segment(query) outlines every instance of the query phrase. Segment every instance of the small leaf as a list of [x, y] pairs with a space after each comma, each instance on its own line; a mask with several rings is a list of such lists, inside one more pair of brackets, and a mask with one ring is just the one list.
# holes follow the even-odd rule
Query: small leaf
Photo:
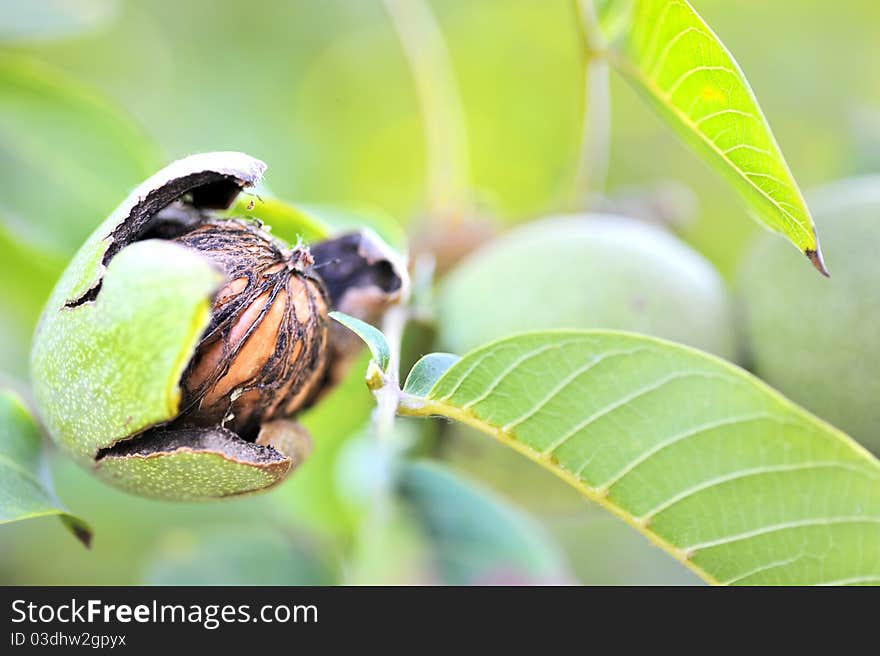
[[818, 270], [826, 275], [812, 217], [753, 92], [739, 66], [719, 39], [686, 0], [635, 0], [610, 54], [611, 63], [644, 95], [663, 118], [704, 158], [732, 183], [759, 221], [771, 229], [782, 234], [808, 256]]
[[427, 532], [435, 563], [443, 583], [454, 585], [514, 583], [558, 583], [568, 579], [569, 575], [560, 551], [536, 522], [483, 489], [436, 463], [417, 462], [403, 464], [398, 473], [398, 490], [413, 512], [416, 520]]
[[91, 529], [83, 520], [69, 513], [61, 506], [48, 486], [41, 479], [42, 456], [40, 432], [34, 420], [20, 399], [10, 391], [0, 389], [0, 524], [49, 515], [57, 515], [82, 543], [89, 547], [92, 535]]
[[350, 330], [360, 337], [368, 347], [374, 360], [379, 366], [382, 372], [386, 372], [390, 362], [390, 349], [384, 334], [372, 325], [341, 312], [336, 311], [328, 313], [330, 317]]
[[127, 115], [89, 90], [37, 62], [4, 52], [0, 57], [0, 217], [10, 232], [34, 245], [61, 254], [71, 254], [130, 189], [159, 167], [160, 159], [154, 145]]
[[852, 439], [798, 407], [748, 373], [720, 359], [680, 345], [634, 334], [597, 331], [563, 331], [524, 334], [495, 342], [469, 353], [445, 373], [422, 403], [402, 406], [401, 415], [443, 415], [477, 428], [538, 463], [636, 529], [709, 582], [728, 584], [821, 584], [880, 583], [880, 463]]
[[415, 364], [407, 377], [403, 391], [414, 396], [425, 396], [444, 373], [459, 360], [459, 356], [447, 353], [431, 353], [420, 358]]

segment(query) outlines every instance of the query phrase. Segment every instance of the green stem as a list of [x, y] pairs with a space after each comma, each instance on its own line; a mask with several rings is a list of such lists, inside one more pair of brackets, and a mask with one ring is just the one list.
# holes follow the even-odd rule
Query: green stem
[[390, 355], [387, 369], [381, 377], [381, 385], [376, 387], [373, 391], [377, 404], [375, 420], [375, 425], [377, 436], [382, 443], [387, 443], [393, 434], [395, 417], [400, 398], [399, 372], [402, 337], [409, 314], [408, 299], [401, 299], [401, 303], [393, 306], [386, 311], [383, 321], [382, 330], [389, 346]]
[[609, 68], [604, 55], [605, 46], [592, 0], [574, 0], [575, 10], [578, 16], [585, 60], [584, 97], [584, 112], [578, 161], [572, 200], [572, 210], [578, 211], [591, 206], [596, 196], [602, 193], [606, 184], [610, 147], [610, 109]]
[[470, 212], [470, 166], [465, 114], [455, 78], [450, 55], [440, 28], [426, 1], [422, 0], [384, 0], [385, 6], [397, 33], [414, 80], [423, 120], [427, 162], [427, 177], [428, 215], [456, 222]]
[[[402, 337], [409, 317], [409, 298], [401, 298], [400, 302], [387, 310], [383, 319], [382, 330], [389, 347], [389, 362], [384, 372], [372, 361], [367, 372], [367, 384], [376, 399], [376, 407], [373, 414], [373, 428], [378, 459], [381, 469], [378, 483], [373, 491], [372, 504], [360, 528], [360, 541], [372, 541], [386, 531], [394, 513], [392, 500], [394, 464], [401, 447], [395, 441], [395, 420], [402, 393], [399, 382], [399, 372]], [[363, 573], [354, 573], [354, 582]]]

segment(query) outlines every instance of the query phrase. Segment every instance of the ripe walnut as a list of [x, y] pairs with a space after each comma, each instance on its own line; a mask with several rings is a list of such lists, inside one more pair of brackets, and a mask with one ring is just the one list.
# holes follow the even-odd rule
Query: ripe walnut
[[106, 481], [137, 494], [175, 500], [221, 498], [265, 489], [283, 480], [307, 455], [311, 440], [295, 420], [298, 413], [330, 389], [352, 358], [352, 345], [329, 328], [328, 310], [344, 308], [356, 316], [375, 318], [406, 289], [406, 272], [401, 260], [368, 230], [346, 233], [307, 247], [290, 248], [272, 237], [259, 222], [219, 217], [213, 210], [228, 208], [241, 190], [258, 182], [266, 165], [242, 153], [206, 153], [174, 162], [138, 187], [84, 243], [57, 284], [35, 334], [31, 361], [36, 406], [50, 435], [78, 461]]
[[208, 222], [176, 238], [178, 242], [210, 258], [223, 272], [227, 281], [217, 294], [211, 312], [211, 320], [182, 380], [183, 398], [179, 423], [197, 426], [223, 425], [243, 437], [253, 437], [264, 420], [294, 415], [315, 398], [326, 369], [328, 332], [327, 297], [323, 284], [311, 271], [313, 261], [306, 246], [289, 250], [255, 225], [235, 220]]

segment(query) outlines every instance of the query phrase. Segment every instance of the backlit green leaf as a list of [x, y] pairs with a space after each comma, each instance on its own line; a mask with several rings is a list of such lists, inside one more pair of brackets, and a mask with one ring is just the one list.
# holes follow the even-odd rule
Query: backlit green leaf
[[41, 438], [37, 425], [17, 395], [5, 390], [0, 390], [0, 524], [43, 516], [56, 515], [87, 546], [91, 539], [91, 529], [79, 518], [68, 513], [60, 504], [41, 476], [42, 459]]
[[880, 583], [880, 463], [846, 435], [807, 413], [755, 378], [731, 364], [687, 347], [635, 334], [594, 331], [527, 333], [492, 343], [465, 356], [441, 378], [422, 402], [408, 401], [401, 414], [449, 416], [486, 432], [549, 470], [636, 529], [709, 582], [725, 584], [813, 584]]
[[634, 0], [621, 28], [616, 28], [617, 37], [611, 45], [610, 62], [642, 93], [665, 120], [704, 158], [733, 184], [758, 220], [771, 229], [782, 234], [809, 257], [818, 270], [825, 272], [811, 215], [753, 92], [736, 61], [714, 33], [686, 0]]

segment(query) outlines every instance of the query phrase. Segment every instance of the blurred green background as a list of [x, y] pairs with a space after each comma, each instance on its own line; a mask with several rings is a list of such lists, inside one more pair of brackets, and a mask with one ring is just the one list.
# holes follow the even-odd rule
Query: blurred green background
[[[377, 0], [211, 2], [207, 0], [0, 0], [0, 382], [22, 389], [27, 380], [27, 346], [41, 305], [68, 256], [136, 183], [170, 159], [198, 151], [243, 150], [269, 163], [266, 184], [276, 195], [299, 202], [378, 206], [406, 225], [425, 214], [425, 154], [422, 119], [411, 73], [387, 13]], [[424, 465], [407, 466], [391, 505], [378, 514], [372, 503], [374, 464], [367, 433], [371, 401], [356, 366], [352, 379], [306, 418], [318, 449], [292, 480], [267, 495], [219, 504], [177, 505], [137, 499], [107, 488], [60, 457], [51, 458], [58, 494], [70, 508], [95, 524], [95, 546], [87, 552], [51, 518], [0, 527], [0, 583], [52, 584], [169, 583], [497, 582], [694, 583], [697, 579], [615, 519], [587, 506], [574, 492], [484, 438], [443, 426], [403, 424], [416, 454], [446, 459], [470, 484]], [[485, 215], [500, 227], [571, 209], [583, 111], [583, 61], [571, 2], [566, 0], [431, 0], [447, 44], [465, 112], [473, 188]], [[879, 4], [871, 0], [830, 3], [813, 0], [697, 0], [694, 4], [742, 64], [798, 181], [805, 187], [880, 169], [880, 69]], [[612, 141], [607, 194], [622, 207], [667, 206], [678, 232], [732, 284], [745, 251], [759, 229], [727, 185], [686, 149], [623, 81], [612, 75]], [[414, 355], [431, 347], [428, 330], [409, 335]]]

